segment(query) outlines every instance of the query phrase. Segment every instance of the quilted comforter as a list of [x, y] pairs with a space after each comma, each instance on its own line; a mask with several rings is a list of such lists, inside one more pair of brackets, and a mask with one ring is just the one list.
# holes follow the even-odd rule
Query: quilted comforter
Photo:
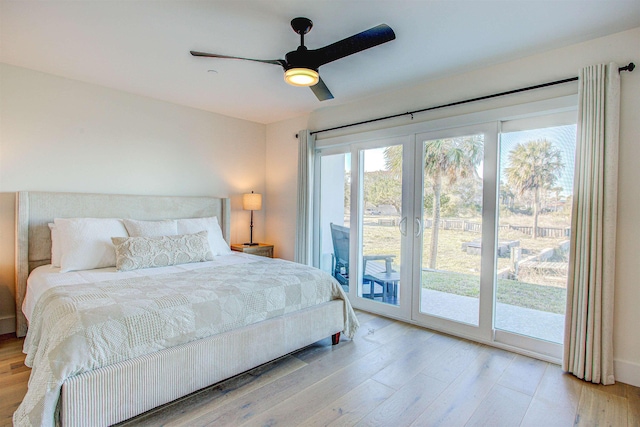
[[55, 424], [55, 412], [62, 384], [69, 377], [132, 358], [227, 331], [335, 299], [346, 300], [344, 333], [351, 338], [358, 327], [357, 319], [340, 286], [330, 275], [313, 268], [282, 260], [267, 260], [221, 267], [210, 267], [190, 271], [59, 287], [46, 291], [36, 304], [23, 350], [27, 354], [25, 365], [32, 367], [28, 391], [22, 403], [14, 415], [14, 426], [49, 426]]

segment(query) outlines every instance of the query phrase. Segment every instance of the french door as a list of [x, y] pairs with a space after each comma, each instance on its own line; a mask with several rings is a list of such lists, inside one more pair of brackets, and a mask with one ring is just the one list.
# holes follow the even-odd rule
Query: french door
[[497, 123], [416, 134], [414, 150], [414, 222], [419, 228], [414, 232], [413, 247], [413, 293], [412, 320], [422, 324], [484, 341], [491, 340], [493, 305], [495, 252], [495, 226], [497, 142]]
[[[317, 265], [334, 275], [348, 293], [354, 307], [486, 340], [491, 330], [493, 280], [491, 276], [493, 257], [480, 257], [480, 249], [491, 255], [493, 249], [490, 243], [481, 248], [479, 236], [495, 234], [495, 209], [482, 209], [495, 203], [495, 176], [496, 152], [495, 145], [484, 142], [497, 140], [497, 125], [493, 123], [366, 142], [324, 151], [316, 163], [316, 178], [320, 184], [317, 194]], [[461, 220], [457, 222], [475, 230], [471, 244], [476, 250], [476, 256], [460, 265], [461, 254], [451, 251], [462, 244], [441, 231], [443, 221], [454, 223], [448, 217], [456, 203], [473, 206], [473, 220]], [[446, 284], [453, 281], [470, 288], [473, 295], [464, 297], [446, 291]], [[466, 200], [457, 202], [450, 197], [454, 186], [456, 197], [463, 194]], [[485, 169], [494, 171], [492, 176]]]
[[378, 313], [483, 342], [516, 348], [554, 361], [561, 357], [563, 326], [568, 242], [575, 133], [572, 116], [558, 118], [558, 113], [551, 118], [486, 122], [481, 124], [375, 139], [322, 149], [316, 159], [315, 264], [332, 274], [343, 286], [355, 308]]

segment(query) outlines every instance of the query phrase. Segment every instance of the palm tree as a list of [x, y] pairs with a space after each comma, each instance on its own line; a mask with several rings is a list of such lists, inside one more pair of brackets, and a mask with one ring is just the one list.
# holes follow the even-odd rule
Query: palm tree
[[[443, 180], [447, 181], [450, 186], [460, 178], [466, 178], [476, 175], [476, 168], [482, 159], [483, 149], [483, 135], [468, 136], [444, 139], [437, 139], [424, 142], [424, 174], [425, 180], [430, 179], [433, 196], [433, 200], [430, 256], [429, 261], [429, 268], [435, 269], [436, 265], [440, 221], [441, 201]], [[402, 160], [400, 146], [386, 148], [385, 153], [386, 165], [388, 169], [400, 170]]]
[[559, 149], [553, 147], [547, 139], [540, 139], [518, 144], [509, 154], [509, 166], [505, 168], [505, 174], [510, 186], [516, 190], [521, 197], [527, 191], [533, 192], [533, 225], [532, 238], [538, 238], [538, 220], [540, 209], [540, 202], [541, 190], [551, 188], [557, 180], [564, 166]]
[[447, 180], [449, 185], [454, 184], [458, 178], [466, 178], [474, 175], [482, 158], [483, 148], [483, 139], [481, 135], [433, 140], [424, 142], [424, 168], [425, 178], [431, 178], [432, 189], [434, 197], [433, 208], [433, 218], [430, 254], [429, 268], [435, 269], [436, 265], [438, 243], [440, 223], [441, 200], [443, 179]]

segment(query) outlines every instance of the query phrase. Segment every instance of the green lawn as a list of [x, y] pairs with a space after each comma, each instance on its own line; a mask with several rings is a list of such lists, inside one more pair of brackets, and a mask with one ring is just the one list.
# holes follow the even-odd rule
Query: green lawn
[[[452, 230], [440, 230], [436, 268], [439, 272], [423, 271], [423, 288], [478, 298], [479, 292], [480, 257], [462, 250], [463, 243], [480, 239], [481, 235], [476, 233]], [[558, 286], [545, 286], [544, 277], [540, 284], [504, 279], [497, 279], [497, 298], [498, 302], [554, 313], [563, 314], [565, 310], [566, 289]], [[381, 226], [376, 224], [378, 218], [371, 218], [369, 222], [365, 220], [363, 241], [364, 255], [386, 254], [395, 255], [394, 266], [397, 270], [401, 264], [400, 243], [400, 233], [397, 226]], [[534, 239], [517, 231], [500, 232], [499, 240], [518, 240], [521, 247], [529, 252], [529, 256], [547, 248], [555, 247], [564, 239], [548, 238]], [[423, 268], [428, 267], [428, 262], [431, 234], [431, 229], [426, 229], [423, 235]], [[498, 271], [510, 267], [510, 258], [498, 258]]]
[[[466, 274], [471, 273], [480, 273], [480, 256], [467, 253], [461, 249], [463, 243], [480, 239], [481, 234], [454, 230], [440, 230], [438, 240], [438, 249], [436, 269]], [[364, 224], [363, 246], [365, 255], [391, 254], [396, 256], [394, 264], [400, 265], [400, 233], [397, 227]], [[559, 242], [567, 239], [543, 238], [534, 239], [517, 231], [500, 232], [499, 240], [516, 240], [520, 242], [520, 247], [529, 251], [530, 255], [538, 253], [544, 249], [557, 246]], [[431, 229], [425, 229], [423, 235], [423, 256], [422, 263], [423, 267], [428, 267], [430, 253]], [[508, 267], [510, 263], [509, 258], [498, 258], [498, 271]]]
[[[557, 287], [545, 286], [505, 279], [497, 279], [497, 302], [554, 313], [565, 314], [566, 289]], [[479, 276], [466, 274], [427, 271], [422, 274], [423, 279], [422, 284], [423, 288], [459, 295], [479, 298]]]

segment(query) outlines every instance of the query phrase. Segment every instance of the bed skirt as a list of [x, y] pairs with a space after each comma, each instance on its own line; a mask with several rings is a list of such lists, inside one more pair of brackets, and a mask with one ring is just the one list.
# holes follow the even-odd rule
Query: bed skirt
[[342, 331], [344, 326], [344, 301], [334, 300], [322, 304], [221, 334], [115, 364], [69, 378], [61, 387], [60, 418], [63, 426], [105, 426], [120, 422], [268, 362]]

